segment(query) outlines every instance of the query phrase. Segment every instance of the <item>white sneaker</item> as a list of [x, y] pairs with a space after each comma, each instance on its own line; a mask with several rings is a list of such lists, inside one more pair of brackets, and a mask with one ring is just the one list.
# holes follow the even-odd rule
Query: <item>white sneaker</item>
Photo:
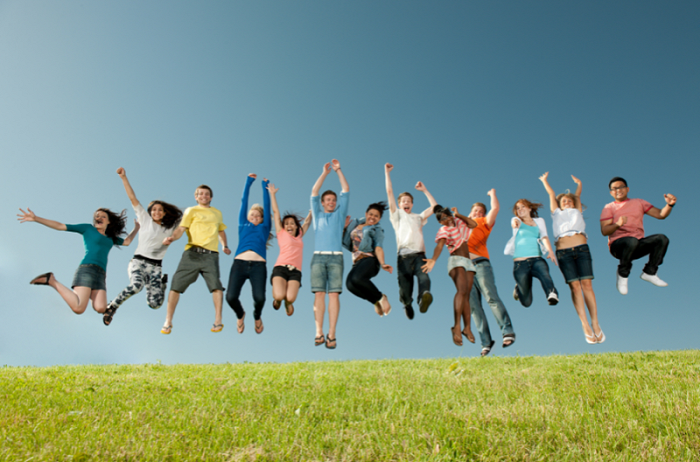
[[551, 292], [548, 296], [547, 298], [548, 304], [553, 306], [554, 305], [558, 304], [559, 300], [557, 295], [555, 292]]
[[641, 279], [651, 283], [659, 287], [665, 287], [669, 285], [664, 281], [660, 279], [657, 275], [650, 275], [646, 273], [642, 272], [640, 276]]
[[619, 294], [626, 295], [628, 292], [628, 278], [624, 277], [621, 277], [618, 272], [617, 275], [617, 290], [621, 293]]

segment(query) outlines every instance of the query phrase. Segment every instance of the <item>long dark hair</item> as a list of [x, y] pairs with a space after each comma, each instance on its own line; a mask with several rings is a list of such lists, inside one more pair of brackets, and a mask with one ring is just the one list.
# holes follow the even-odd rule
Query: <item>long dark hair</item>
[[121, 214], [118, 214], [106, 208], [100, 208], [96, 211], [102, 211], [108, 215], [109, 223], [105, 231], [105, 235], [110, 238], [114, 241], [122, 235], [126, 234], [126, 227], [127, 221], [126, 210], [122, 210]]
[[159, 204], [162, 206], [165, 213], [163, 218], [161, 222], [162, 226], [166, 229], [170, 229], [176, 226], [180, 221], [182, 217], [183, 213], [178, 207], [169, 203], [163, 201], [157, 200], [153, 200], [149, 205], [147, 210], [150, 215], [154, 205]]
[[284, 227], [284, 223], [286, 219], [293, 219], [297, 227], [297, 231], [295, 237], [299, 236], [303, 231], [302, 232], [302, 227], [301, 222], [302, 218], [297, 214], [287, 211], [285, 211], [285, 215], [282, 217], [281, 221], [282, 227]]

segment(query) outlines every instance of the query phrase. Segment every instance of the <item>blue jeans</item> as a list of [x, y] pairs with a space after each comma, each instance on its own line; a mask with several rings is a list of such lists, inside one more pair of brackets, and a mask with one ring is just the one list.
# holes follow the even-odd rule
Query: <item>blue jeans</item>
[[426, 258], [425, 253], [421, 252], [403, 256], [399, 255], [397, 262], [397, 273], [399, 288], [399, 294], [401, 303], [405, 306], [410, 306], [413, 300], [414, 276], [418, 281], [418, 295], [420, 296], [425, 292], [429, 292], [431, 288], [431, 282], [428, 274], [422, 271], [421, 266], [426, 262], [422, 261]]
[[254, 306], [254, 319], [259, 320], [265, 303], [266, 275], [266, 262], [260, 261], [234, 260], [230, 274], [226, 297], [226, 301], [236, 314], [237, 318], [241, 319], [245, 313], [239, 299], [242, 287], [245, 281], [249, 279], [251, 283]]
[[514, 333], [510, 318], [504, 305], [498, 295], [495, 283], [494, 275], [489, 260], [482, 260], [474, 264], [476, 267], [476, 272], [474, 277], [472, 290], [470, 296], [470, 302], [472, 318], [479, 333], [482, 347], [489, 347], [492, 340], [487, 320], [481, 304], [481, 295], [483, 295], [489, 305], [500, 328], [503, 336]]
[[519, 300], [524, 307], [529, 307], [532, 303], [532, 278], [534, 277], [540, 280], [542, 286], [546, 296], [553, 292], [559, 295], [554, 285], [548, 270], [548, 266], [545, 260], [541, 257], [532, 257], [524, 260], [514, 261], [514, 270], [513, 272], [516, 283], [516, 289]]
[[311, 265], [311, 289], [313, 293], [323, 292], [326, 293], [342, 293], [342, 283], [344, 264], [343, 255], [327, 255], [315, 253], [312, 258]]

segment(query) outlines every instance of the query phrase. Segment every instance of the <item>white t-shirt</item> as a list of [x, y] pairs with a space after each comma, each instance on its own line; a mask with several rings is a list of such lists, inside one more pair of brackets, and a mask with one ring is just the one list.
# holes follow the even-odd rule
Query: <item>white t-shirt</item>
[[425, 253], [425, 246], [422, 231], [422, 227], [426, 224], [429, 215], [424, 211], [422, 214], [408, 213], [397, 207], [395, 212], [390, 213], [390, 220], [395, 231], [397, 242], [398, 255], [405, 255], [422, 252]]
[[155, 223], [146, 209], [139, 204], [133, 207], [140, 225], [138, 236], [138, 245], [134, 255], [140, 255], [144, 257], [156, 260], [163, 260], [169, 246], [163, 245], [163, 240], [172, 235], [177, 226], [167, 229], [162, 226]]

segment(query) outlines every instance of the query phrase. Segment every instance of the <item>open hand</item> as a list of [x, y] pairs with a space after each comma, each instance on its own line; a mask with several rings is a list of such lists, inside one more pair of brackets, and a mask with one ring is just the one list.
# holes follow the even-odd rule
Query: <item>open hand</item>
[[581, 185], [581, 183], [582, 183], [580, 179], [579, 179], [573, 175], [571, 175], [572, 179], [577, 185]]
[[331, 162], [331, 165], [334, 171], [336, 171], [336, 172], [341, 168], [340, 163], [337, 159], [333, 159]]
[[426, 263], [420, 267], [424, 273], [429, 273], [433, 268], [435, 264], [435, 260], [431, 259], [423, 259]]
[[383, 264], [382, 266], [381, 264], [381, 268], [386, 271], [390, 273], [391, 274], [393, 274], [393, 268], [392, 266], [387, 264]]
[[270, 183], [268, 183], [267, 188], [268, 192], [273, 195], [277, 193], [279, 190], [279, 188], [275, 188], [274, 184]]
[[20, 223], [37, 221], [36, 220], [36, 215], [28, 207], [26, 212], [20, 208], [19, 211], [20, 209], [21, 214], [17, 214], [18, 218], [19, 216], [18, 221], [20, 221]]
[[540, 176], [539, 178], [540, 182], [541, 180], [544, 184], [547, 180], [548, 176], [548, 172], [546, 172]]

